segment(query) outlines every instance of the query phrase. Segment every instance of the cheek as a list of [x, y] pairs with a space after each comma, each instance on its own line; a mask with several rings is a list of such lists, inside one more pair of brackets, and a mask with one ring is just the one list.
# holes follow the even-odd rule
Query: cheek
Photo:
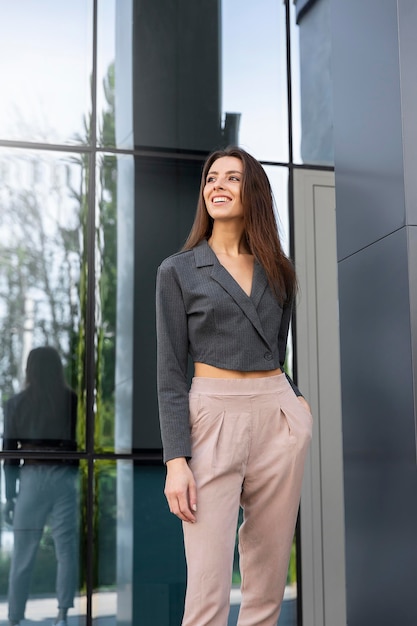
[[203, 197], [206, 207], [207, 209], [209, 205], [209, 195], [210, 191], [206, 189], [204, 189], [203, 192]]

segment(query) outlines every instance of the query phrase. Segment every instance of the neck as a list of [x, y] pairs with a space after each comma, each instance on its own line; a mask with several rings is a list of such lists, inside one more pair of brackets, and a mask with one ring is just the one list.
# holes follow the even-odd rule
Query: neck
[[249, 253], [243, 228], [229, 227], [223, 224], [217, 224], [214, 221], [212, 233], [208, 241], [209, 244], [215, 253], [226, 254], [232, 256], [236, 256], [240, 254], [247, 254]]

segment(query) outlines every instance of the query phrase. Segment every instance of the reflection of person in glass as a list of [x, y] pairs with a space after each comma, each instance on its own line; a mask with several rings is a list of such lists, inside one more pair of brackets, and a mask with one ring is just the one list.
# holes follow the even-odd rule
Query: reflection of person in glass
[[76, 451], [76, 427], [77, 395], [65, 384], [63, 367], [57, 351], [51, 347], [40, 347], [31, 351], [27, 361], [25, 390], [10, 399], [4, 406], [4, 441], [3, 446], [4, 450], [35, 451], [44, 453], [43, 459], [27, 458], [22, 463], [16, 459], [5, 459], [4, 466], [6, 485], [6, 516], [13, 525], [14, 545], [9, 581], [9, 625], [17, 625], [24, 617], [25, 607], [29, 592], [31, 576], [37, 551], [46, 522], [50, 528], [54, 542], [57, 566], [56, 590], [58, 601], [58, 615], [55, 623], [64, 626], [68, 609], [73, 606], [78, 562], [77, 557], [76, 488], [77, 462], [69, 460], [48, 459], [48, 452]]
[[[183, 626], [225, 626], [228, 618], [233, 556], [239, 504], [244, 513], [239, 535], [242, 602], [238, 622], [242, 626], [276, 626], [286, 583], [288, 565], [298, 509], [305, 456], [311, 436], [312, 419], [309, 407], [294, 383], [283, 372], [287, 339], [296, 284], [293, 266], [282, 251], [275, 221], [271, 188], [262, 166], [239, 147], [213, 153], [204, 164], [197, 212], [193, 227], [183, 251], [164, 260], [158, 271], [157, 290], [158, 386], [161, 428], [167, 472], [165, 491], [171, 512], [182, 520], [187, 564], [187, 588]], [[188, 353], [194, 361], [194, 377], [189, 392], [187, 384]]]

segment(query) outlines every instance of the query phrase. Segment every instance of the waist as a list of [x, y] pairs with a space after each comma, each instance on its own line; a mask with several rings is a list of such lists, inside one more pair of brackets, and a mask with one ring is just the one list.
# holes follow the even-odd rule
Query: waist
[[272, 370], [243, 371], [235, 370], [231, 370], [220, 368], [203, 363], [197, 362], [194, 365], [194, 376], [200, 378], [238, 379], [254, 379], [281, 375], [283, 371], [279, 368]]
[[282, 373], [277, 375], [252, 378], [223, 378], [193, 377], [190, 390], [190, 394], [213, 395], [229, 395], [249, 396], [263, 394], [288, 392], [291, 388], [285, 375]]

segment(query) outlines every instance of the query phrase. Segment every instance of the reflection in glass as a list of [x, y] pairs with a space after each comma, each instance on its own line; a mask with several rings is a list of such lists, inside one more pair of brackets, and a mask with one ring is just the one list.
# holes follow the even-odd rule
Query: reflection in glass
[[101, 0], [98, 4], [97, 75], [97, 137], [98, 145], [128, 149], [133, 149], [133, 114], [132, 71], [132, 27], [133, 15], [132, 0], [117, 3], [113, 0]]
[[[37, 552], [47, 523], [52, 538], [56, 557], [56, 592], [59, 610], [57, 621], [66, 619], [68, 610], [74, 606], [78, 567], [77, 508], [76, 485], [78, 461], [65, 460], [65, 453], [76, 450], [77, 395], [65, 384], [64, 371], [59, 354], [53, 347], [43, 346], [30, 351], [27, 362], [25, 389], [8, 400], [4, 407], [4, 432], [3, 449], [24, 454], [24, 450], [34, 450], [43, 454], [42, 458], [25, 458], [22, 464], [18, 458], [4, 459], [5, 489], [6, 502], [4, 510], [4, 521], [13, 527], [13, 550], [9, 575], [8, 596], [8, 615], [10, 624], [18, 624], [24, 617]], [[62, 461], [45, 457], [51, 452], [64, 453]]]
[[[118, 474], [119, 464], [114, 461], [96, 461], [94, 467], [94, 547], [93, 616], [96, 624], [116, 624], [117, 603], [117, 531], [118, 519], [123, 516], [123, 510], [119, 504], [120, 478]], [[129, 582], [131, 582], [131, 572], [129, 572]], [[132, 463], [128, 462], [129, 468]]]
[[222, 114], [235, 112], [241, 114], [239, 137], [239, 144], [246, 149], [258, 159], [284, 162], [288, 160], [288, 121], [286, 64], [285, 5], [275, 0], [263, 0], [253, 3], [236, 0], [223, 0], [222, 5]]
[[301, 135], [302, 131], [301, 122], [300, 76], [300, 62], [299, 39], [299, 28], [296, 22], [296, 8], [294, 3], [290, 3], [290, 27], [291, 49], [291, 84], [292, 106], [292, 123], [293, 145], [293, 163], [302, 163], [301, 150]]
[[96, 271], [96, 399], [95, 444], [96, 451], [109, 451], [130, 452], [132, 427], [131, 418], [132, 407], [133, 329], [133, 267], [134, 257], [133, 206], [134, 198], [133, 185], [134, 177], [132, 157], [101, 154], [98, 160], [97, 186]]
[[45, 153], [38, 151], [0, 150], [0, 169], [2, 173], [2, 187], [0, 193], [0, 228], [2, 235], [0, 245], [0, 355], [1, 401], [2, 405], [24, 387], [26, 362], [30, 349], [47, 344], [56, 348], [63, 363], [67, 380], [78, 396], [78, 415], [77, 438], [80, 447], [84, 448], [85, 426], [85, 401], [84, 362], [86, 275], [86, 193], [87, 167], [83, 156], [76, 156]]
[[304, 12], [300, 14], [300, 9], [290, 2], [292, 111], [293, 115], [292, 127], [293, 133], [293, 162], [320, 165], [334, 165], [333, 132], [333, 112], [331, 66], [331, 1], [325, 0], [308, 5], [304, 4]]
[[87, 140], [88, 126], [87, 122], [91, 109], [90, 85], [92, 54], [92, 0], [73, 0], [68, 3], [58, 3], [54, 0], [45, 0], [12, 2], [0, 0], [1, 19], [0, 24], [0, 71], [2, 86], [2, 96], [0, 100], [0, 139], [57, 143], [83, 143]]

